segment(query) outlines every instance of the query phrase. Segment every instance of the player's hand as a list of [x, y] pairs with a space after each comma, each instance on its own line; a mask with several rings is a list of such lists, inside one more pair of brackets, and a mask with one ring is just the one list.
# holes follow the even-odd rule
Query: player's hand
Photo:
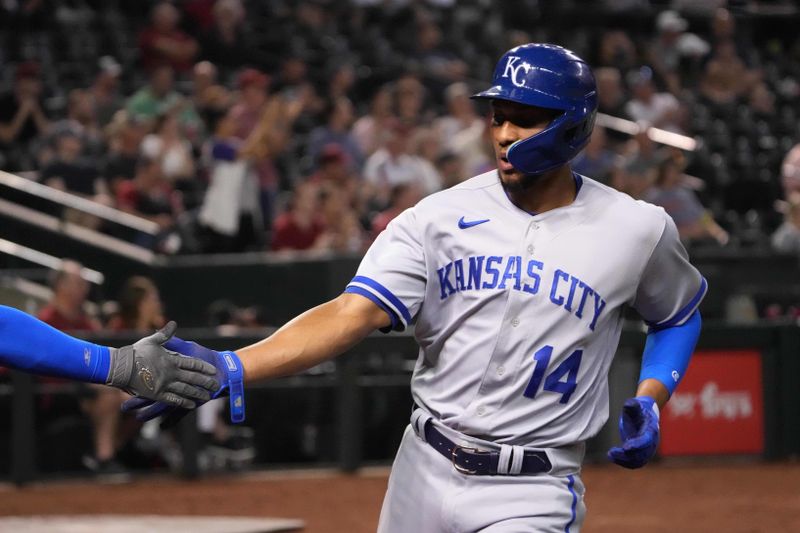
[[[216, 398], [226, 395], [230, 397], [231, 422], [238, 423], [244, 421], [244, 397], [242, 381], [242, 367], [241, 362], [235, 352], [229, 351], [218, 352], [207, 348], [194, 342], [188, 342], [176, 337], [166, 342], [164, 346], [168, 349], [191, 358], [213, 365], [218, 383], [218, 388], [212, 392], [210, 398]], [[140, 420], [148, 420], [163, 416], [161, 427], [168, 427], [175, 424], [188, 413], [191, 408], [177, 407], [164, 402], [154, 402], [139, 398], [134, 398], [123, 403], [122, 411], [136, 411], [136, 417]]]
[[220, 388], [219, 381], [215, 377], [217, 370], [213, 365], [203, 360], [190, 357], [184, 357], [171, 352], [164, 347], [176, 330], [176, 322], [169, 322], [165, 327], [153, 334], [140, 340], [133, 344], [119, 348], [110, 348], [110, 369], [106, 384], [120, 388], [149, 401], [157, 401], [172, 406], [191, 408], [210, 399], [213, 392]]
[[629, 398], [624, 404], [619, 423], [619, 430], [622, 441], [622, 447], [612, 447], [608, 453], [609, 459], [615, 463], [624, 467], [633, 469], [643, 467], [654, 455], [660, 439], [659, 420], [659, 411], [654, 399], [647, 396]]

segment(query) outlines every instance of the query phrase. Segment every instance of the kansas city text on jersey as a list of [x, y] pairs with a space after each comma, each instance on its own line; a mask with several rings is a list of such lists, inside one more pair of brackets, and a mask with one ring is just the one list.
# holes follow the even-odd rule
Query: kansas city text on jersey
[[544, 262], [531, 259], [523, 270], [522, 256], [471, 256], [466, 258], [457, 259], [437, 269], [441, 300], [445, 300], [457, 292], [477, 290], [502, 290], [511, 289], [535, 295], [539, 294], [543, 279], [550, 284], [543, 292], [549, 295], [549, 301], [573, 314], [579, 319], [585, 320], [590, 330], [594, 331], [598, 319], [607, 303], [598, 292], [580, 279], [560, 269], [556, 269], [551, 275], [544, 273]]

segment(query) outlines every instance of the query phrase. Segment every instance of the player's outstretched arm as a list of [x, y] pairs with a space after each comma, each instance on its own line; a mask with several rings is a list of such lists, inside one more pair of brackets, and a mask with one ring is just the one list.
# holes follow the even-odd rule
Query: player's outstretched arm
[[[309, 310], [290, 321], [269, 337], [255, 344], [233, 351], [218, 352], [174, 337], [164, 345], [169, 349], [211, 363], [216, 367], [220, 388], [212, 393], [212, 398], [226, 395], [230, 396], [231, 420], [238, 423], [244, 420], [244, 404], [243, 381], [252, 382], [294, 374], [341, 354], [375, 330], [389, 326], [391, 321], [387, 313], [372, 301], [358, 294], [345, 293], [334, 299]], [[134, 399], [123, 403], [123, 410], [137, 412], [137, 419], [148, 420], [164, 415], [164, 425], [173, 425], [188, 412], [184, 409], [177, 409], [164, 403]]]
[[387, 327], [391, 322], [387, 313], [370, 300], [357, 294], [345, 293], [332, 300], [309, 310], [290, 321], [267, 339], [236, 351], [242, 361], [246, 381], [250, 382], [294, 374], [307, 369], [343, 353], [376, 329]]
[[0, 365], [38, 374], [50, 375], [114, 386], [143, 397], [185, 407], [192, 407], [211, 398], [209, 391], [220, 388], [214, 376], [215, 368], [202, 361], [168, 352], [162, 345], [169, 340], [177, 327], [172, 321], [163, 329], [128, 346], [117, 348], [103, 346], [84, 341], [63, 333], [32, 316], [11, 307], [0, 306]]

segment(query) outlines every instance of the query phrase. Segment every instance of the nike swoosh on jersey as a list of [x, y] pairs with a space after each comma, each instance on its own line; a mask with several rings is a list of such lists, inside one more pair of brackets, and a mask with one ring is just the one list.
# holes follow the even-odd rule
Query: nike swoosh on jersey
[[490, 221], [490, 219], [486, 219], [471, 221], [465, 221], [463, 215], [458, 223], [459, 229], [464, 229], [479, 225], [484, 223]]

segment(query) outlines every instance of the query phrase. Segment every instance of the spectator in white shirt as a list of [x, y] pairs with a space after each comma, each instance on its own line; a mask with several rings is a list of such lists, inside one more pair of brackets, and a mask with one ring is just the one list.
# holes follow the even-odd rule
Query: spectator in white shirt
[[667, 92], [657, 92], [652, 76], [652, 70], [648, 67], [643, 67], [628, 74], [627, 79], [633, 97], [626, 107], [627, 114], [635, 121], [650, 126], [664, 129], [678, 133], [683, 133], [681, 123], [684, 113], [681, 105], [675, 96]]
[[445, 91], [445, 97], [447, 108], [447, 114], [437, 119], [434, 124], [434, 128], [439, 132], [440, 137], [448, 148], [450, 144], [457, 134], [476, 125], [481, 123], [483, 120], [476, 112], [472, 101], [469, 97], [470, 93], [468, 86], [462, 82], [450, 84]]
[[396, 122], [394, 125], [385, 129], [381, 134], [382, 146], [367, 159], [364, 170], [364, 176], [367, 183], [373, 189], [369, 193], [379, 205], [387, 205], [391, 188], [396, 185], [406, 183], [416, 183], [425, 195], [438, 191], [442, 185], [435, 179], [436, 174], [428, 173], [424, 160], [411, 152], [410, 141], [410, 128]]
[[785, 209], [785, 219], [782, 225], [776, 230], [771, 239], [773, 248], [778, 252], [800, 254], [800, 193], [795, 193], [790, 195], [784, 205]]

